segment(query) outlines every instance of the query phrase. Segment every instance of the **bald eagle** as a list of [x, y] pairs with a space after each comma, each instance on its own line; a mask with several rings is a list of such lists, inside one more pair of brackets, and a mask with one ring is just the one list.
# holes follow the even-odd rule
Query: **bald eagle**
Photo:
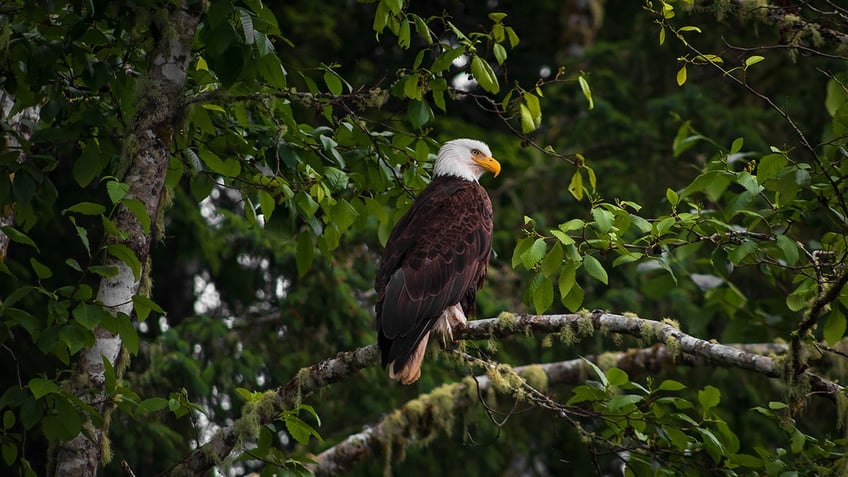
[[418, 380], [422, 361], [431, 332], [434, 328], [445, 337], [452, 339], [451, 328], [466, 322], [466, 315], [475, 315], [477, 290], [482, 286], [490, 257], [492, 238], [492, 206], [489, 196], [477, 180], [487, 171], [497, 176], [501, 167], [483, 142], [470, 139], [455, 139], [441, 146], [435, 163], [432, 180], [418, 196], [411, 208], [395, 226], [387, 242], [375, 281], [377, 295], [376, 322], [383, 367], [388, 366], [389, 377], [408, 385]]

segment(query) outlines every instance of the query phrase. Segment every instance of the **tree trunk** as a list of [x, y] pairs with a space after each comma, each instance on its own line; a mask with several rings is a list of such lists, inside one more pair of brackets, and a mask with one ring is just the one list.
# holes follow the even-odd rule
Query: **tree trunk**
[[[14, 96], [0, 88], [0, 119], [4, 119], [15, 133], [5, 135], [5, 149], [18, 152], [17, 162], [21, 163], [26, 160], [26, 151], [18, 138], [28, 141], [33, 131], [32, 125], [38, 122], [40, 115], [40, 106], [34, 106], [26, 108], [19, 112], [10, 116], [14, 106]], [[14, 225], [15, 221], [14, 204], [8, 204], [0, 208], [0, 227]], [[4, 262], [10, 241], [6, 234], [0, 231], [0, 262]], [[10, 180], [14, 180], [13, 176]]]
[[[203, 11], [204, 2], [193, 3], [183, 0], [177, 4], [167, 3], [160, 8], [168, 10], [154, 16], [160, 22], [155, 26], [160, 34], [154, 43], [152, 58], [146, 77], [137, 82], [139, 103], [125, 142], [122, 162], [129, 165], [123, 181], [129, 185], [128, 196], [142, 202], [149, 217], [155, 220], [160, 206], [166, 170], [169, 162], [174, 129], [178, 126], [187, 69], [190, 61], [192, 41]], [[122, 352], [121, 336], [99, 327], [95, 331], [96, 343], [80, 355], [71, 384], [76, 394], [94, 407], [104, 417], [102, 429], [85, 424], [85, 431], [69, 441], [58, 444], [53, 451], [53, 474], [59, 476], [94, 476], [100, 465], [110, 460], [108, 441], [109, 414], [112, 407], [105, 393], [105, 359], [119, 374], [126, 363], [118, 364]], [[104, 265], [116, 266], [119, 271], [117, 275], [101, 281], [96, 298], [114, 314], [129, 317], [132, 312], [132, 298], [138, 291], [141, 278], [149, 272], [147, 262], [152, 234], [145, 231], [137, 217], [123, 205], [118, 211], [115, 220], [118, 229], [128, 236], [122, 243], [133, 251], [142, 265], [141, 276], [135, 276], [127, 264], [109, 255]]]

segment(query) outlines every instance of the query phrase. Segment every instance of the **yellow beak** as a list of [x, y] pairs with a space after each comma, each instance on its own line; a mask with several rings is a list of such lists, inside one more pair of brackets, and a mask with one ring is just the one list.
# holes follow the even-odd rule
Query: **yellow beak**
[[476, 157], [472, 157], [472, 159], [479, 164], [486, 170], [492, 173], [496, 177], [498, 176], [501, 170], [501, 166], [499, 162], [492, 157], [480, 158]]

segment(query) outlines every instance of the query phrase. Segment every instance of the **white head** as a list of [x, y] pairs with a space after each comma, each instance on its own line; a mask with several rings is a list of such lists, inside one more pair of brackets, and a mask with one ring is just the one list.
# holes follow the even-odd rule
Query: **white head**
[[477, 181], [487, 171], [492, 172], [496, 177], [499, 173], [502, 166], [493, 158], [489, 148], [485, 143], [477, 140], [463, 138], [449, 141], [444, 144], [439, 151], [434, 168], [434, 176], [451, 175], [471, 181]]

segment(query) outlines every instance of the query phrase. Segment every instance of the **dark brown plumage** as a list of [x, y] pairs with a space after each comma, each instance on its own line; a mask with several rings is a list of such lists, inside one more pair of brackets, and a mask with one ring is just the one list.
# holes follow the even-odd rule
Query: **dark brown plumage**
[[492, 232], [492, 208], [489, 196], [476, 179], [485, 171], [499, 172], [500, 167], [484, 144], [477, 141], [463, 139], [449, 142], [440, 151], [435, 170], [436, 177], [419, 195], [411, 208], [396, 225], [386, 245], [375, 282], [378, 297], [376, 306], [378, 339], [383, 366], [389, 366], [389, 376], [407, 384], [419, 379], [421, 362], [431, 330], [435, 327], [450, 336], [450, 327], [465, 321], [465, 316], [475, 314], [477, 290], [483, 285], [491, 250]]

